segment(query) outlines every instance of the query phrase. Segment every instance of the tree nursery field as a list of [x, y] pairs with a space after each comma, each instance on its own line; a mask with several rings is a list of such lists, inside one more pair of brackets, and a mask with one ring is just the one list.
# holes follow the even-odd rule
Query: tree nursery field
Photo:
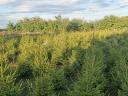
[[[94, 22], [88, 23], [81, 20], [72, 20], [72, 21], [58, 17], [53, 21], [46, 21], [39, 18], [35, 18], [22, 20], [15, 24], [9, 23], [7, 27], [7, 33], [11, 33], [12, 35], [1, 35], [0, 38], [0, 96], [128, 96], [128, 28], [128, 17], [120, 17], [109, 16], [111, 17], [106, 17], [102, 20]], [[42, 32], [42, 34], [36, 34], [38, 35], [30, 34], [25, 34], [13, 35], [13, 32], [20, 33], [31, 33]]]

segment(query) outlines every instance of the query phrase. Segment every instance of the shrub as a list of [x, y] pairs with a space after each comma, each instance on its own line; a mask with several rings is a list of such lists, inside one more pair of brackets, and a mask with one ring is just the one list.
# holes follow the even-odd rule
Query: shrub
[[21, 64], [19, 65], [17, 70], [16, 75], [17, 80], [26, 79], [31, 79], [33, 76], [33, 69], [31, 65], [26, 63]]
[[68, 89], [67, 85], [67, 81], [65, 77], [64, 76], [64, 72], [61, 68], [60, 70], [55, 71], [52, 76], [53, 89], [56, 95], [59, 96], [66, 96], [66, 93]]
[[84, 58], [85, 58], [84, 60], [84, 64], [82, 65], [82, 69], [81, 74], [76, 82], [74, 83], [73, 87], [74, 88], [69, 91], [69, 96], [79, 96], [77, 95], [82, 96], [103, 96], [104, 94], [104, 92], [105, 80], [104, 76], [103, 71], [105, 67], [103, 63], [103, 54], [101, 50], [101, 53], [99, 49], [98, 51], [96, 48], [91, 48], [87, 50], [86, 49], [86, 54]]
[[54, 96], [54, 94], [52, 82], [51, 80], [53, 80], [49, 77], [51, 76], [46, 75], [48, 76], [44, 76], [38, 77], [34, 80], [33, 86], [31, 92], [32, 90], [31, 95], [32, 96]]
[[66, 30], [69, 32], [71, 31], [72, 32], [81, 31], [81, 27], [80, 29], [81, 25], [77, 22], [72, 22], [74, 21], [70, 22], [67, 26]]
[[[9, 81], [6, 81], [0, 80], [0, 96], [20, 96], [21, 95], [22, 89], [21, 84], [15, 84], [13, 80]], [[9, 79], [9, 78], [8, 77], [8, 79]]]

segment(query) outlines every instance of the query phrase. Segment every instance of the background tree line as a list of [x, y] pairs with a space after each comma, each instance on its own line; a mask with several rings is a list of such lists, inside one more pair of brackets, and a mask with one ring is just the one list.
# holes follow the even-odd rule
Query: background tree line
[[87, 22], [86, 20], [78, 19], [74, 19], [70, 20], [67, 18], [62, 18], [60, 15], [55, 17], [55, 20], [46, 20], [39, 17], [25, 18], [22, 20], [17, 21], [17, 23], [15, 24], [10, 22], [7, 26], [7, 28], [5, 28], [9, 31], [7, 32], [34, 32], [51, 33], [55, 33], [66, 32], [70, 32], [85, 31], [98, 30], [111, 29], [115, 29], [119, 28], [119, 29], [123, 28], [127, 28], [128, 26], [128, 16], [120, 17], [115, 16], [111, 15], [112, 16], [106, 16], [102, 19], [100, 20]]

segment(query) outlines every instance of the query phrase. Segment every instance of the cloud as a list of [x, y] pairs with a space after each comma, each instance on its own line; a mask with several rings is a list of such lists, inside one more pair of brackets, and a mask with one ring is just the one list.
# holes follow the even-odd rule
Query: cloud
[[15, 1], [13, 0], [13, 2], [8, 2], [4, 7], [6, 6], [6, 10], [10, 10], [8, 11], [3, 12], [4, 15], [4, 13], [7, 14], [12, 14], [17, 13], [15, 14], [19, 13], [17, 14], [22, 13], [42, 13], [40, 12], [45, 13], [64, 13], [75, 10], [79, 10], [81, 9], [80, 5], [78, 9], [77, 5], [77, 1], [78, 2], [82, 0], [58, 0], [60, 1], [56, 0], [15, 0]]
[[0, 0], [0, 5], [2, 5], [12, 2], [17, 1], [15, 0]]
[[28, 12], [32, 10], [32, 6], [26, 4], [22, 4], [18, 6], [17, 6], [15, 10], [15, 11], [19, 12], [17, 11], [22, 12]]
[[[111, 14], [120, 16], [121, 15], [128, 15], [128, 9], [127, 11], [128, 5], [128, 0], [0, 0], [0, 18], [4, 18], [0, 20], [1, 23], [2, 21], [5, 25], [5, 22], [10, 21], [15, 21], [24, 17], [27, 17], [38, 16], [42, 17], [46, 19], [49, 18], [53, 18], [55, 15], [62, 14], [62, 16], [72, 18], [84, 18], [90, 20], [100, 19], [101, 18], [106, 15], [111, 15]], [[2, 24], [0, 23], [0, 27]]]
[[58, 5], [69, 5], [77, 3], [79, 0], [58, 0], [60, 1], [56, 0], [53, 2]]
[[128, 6], [128, 0], [120, 0], [119, 3], [120, 7], [123, 8], [127, 8]]
[[128, 0], [120, 0], [120, 2], [122, 2], [124, 4], [128, 4]]

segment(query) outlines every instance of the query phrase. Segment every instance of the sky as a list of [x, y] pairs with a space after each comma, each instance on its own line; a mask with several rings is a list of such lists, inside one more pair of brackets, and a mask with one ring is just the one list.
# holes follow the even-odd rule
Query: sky
[[29, 17], [40, 16], [41, 18], [48, 19], [52, 19], [59, 14], [61, 14], [63, 18], [78, 18], [88, 20], [97, 20], [109, 15], [124, 16], [128, 16], [128, 0], [0, 0], [0, 28], [5, 28], [9, 21], [10, 22], [15, 22], [25, 17]]

